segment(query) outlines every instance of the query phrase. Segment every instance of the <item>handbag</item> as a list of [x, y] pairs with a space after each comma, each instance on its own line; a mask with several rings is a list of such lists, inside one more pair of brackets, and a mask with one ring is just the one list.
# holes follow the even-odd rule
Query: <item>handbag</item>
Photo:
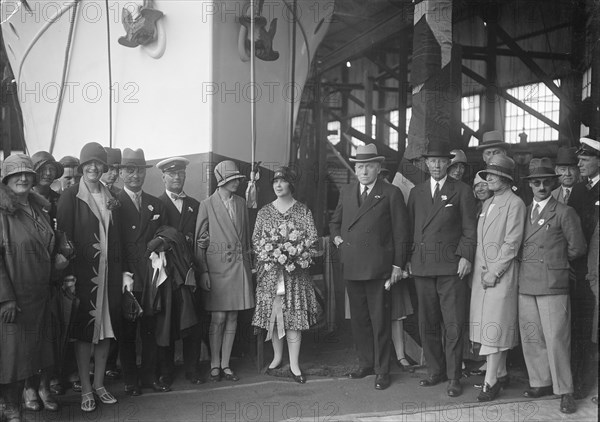
[[123, 293], [121, 304], [122, 311], [122, 315], [124, 319], [131, 322], [135, 322], [137, 319], [143, 315], [143, 310], [141, 306], [131, 291], [125, 290]]

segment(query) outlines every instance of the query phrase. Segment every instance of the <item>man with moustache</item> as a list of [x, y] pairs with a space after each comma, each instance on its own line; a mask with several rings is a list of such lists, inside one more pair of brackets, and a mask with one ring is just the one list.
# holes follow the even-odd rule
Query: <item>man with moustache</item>
[[352, 333], [358, 351], [359, 369], [347, 375], [352, 379], [358, 379], [376, 373], [375, 389], [383, 390], [390, 386], [389, 365], [391, 350], [391, 314], [389, 285], [394, 284], [403, 278], [403, 272], [407, 259], [408, 237], [408, 218], [402, 192], [395, 186], [378, 179], [384, 157], [378, 155], [374, 143], [357, 147], [356, 156], [350, 159], [355, 165], [357, 180], [342, 190], [338, 204], [330, 223], [330, 229], [334, 244], [340, 251], [350, 306]]
[[525, 225], [524, 235], [520, 253], [518, 313], [523, 352], [529, 376], [530, 388], [524, 392], [524, 397], [537, 398], [554, 393], [561, 396], [560, 411], [567, 414], [576, 412], [576, 405], [573, 395], [573, 380], [570, 365], [571, 321], [571, 308], [569, 300], [569, 262], [585, 255], [586, 245], [579, 218], [573, 209], [555, 199], [552, 195], [552, 188], [559, 177], [555, 172], [549, 158], [542, 158], [539, 165], [524, 179], [528, 181], [533, 193], [533, 201], [527, 208], [528, 221]]
[[561, 203], [567, 204], [573, 187], [579, 180], [580, 174], [578, 166], [578, 161], [575, 148], [565, 147], [560, 147], [558, 150], [555, 166], [555, 170], [559, 177], [559, 181], [560, 185], [556, 189], [552, 191], [552, 196]]
[[448, 177], [447, 170], [452, 156], [447, 142], [430, 140], [427, 153], [423, 155], [431, 177], [411, 190], [408, 202], [408, 210], [411, 227], [412, 248], [408, 266], [410, 272], [414, 277], [419, 306], [418, 315], [421, 340], [428, 369], [428, 377], [420, 381], [420, 385], [427, 387], [436, 385], [448, 379], [447, 393], [451, 398], [462, 395], [460, 380], [462, 376], [463, 331], [466, 320], [467, 276], [471, 271], [477, 241], [476, 236], [475, 199], [468, 185]]
[[[575, 280], [571, 288], [571, 297], [573, 313], [572, 320], [572, 360], [575, 389], [574, 395], [576, 399], [585, 398], [597, 383], [598, 352], [597, 345], [591, 342], [591, 333], [593, 322], [595, 296], [587, 279], [587, 259], [583, 258], [572, 263], [575, 270]], [[576, 151], [580, 173], [587, 181], [576, 183], [573, 187], [569, 198], [568, 205], [574, 208], [580, 218], [584, 235], [588, 244], [590, 244], [592, 235], [598, 222], [598, 203], [600, 191], [599, 179], [600, 141], [585, 137], [580, 139], [581, 147]]]
[[[193, 252], [193, 241], [196, 221], [200, 203], [196, 200], [188, 196], [183, 190], [186, 178], [186, 168], [190, 161], [183, 157], [172, 157], [161, 161], [155, 165], [162, 173], [162, 178], [165, 188], [165, 192], [157, 198], [165, 205], [167, 224], [175, 228], [184, 235], [188, 243], [187, 247]], [[197, 370], [196, 364], [199, 358], [200, 346], [200, 324], [182, 335], [183, 351], [183, 358], [186, 378], [193, 384], [200, 384], [204, 382]], [[192, 292], [184, 291], [189, 287], [183, 286], [180, 288], [172, 291], [172, 297], [169, 301], [173, 303], [172, 315], [178, 318], [180, 314], [188, 312], [199, 313], [196, 301], [193, 309], [187, 309], [190, 302], [183, 300], [183, 294], [189, 297]], [[172, 382], [174, 371], [174, 344], [169, 347], [160, 348], [161, 369], [164, 373], [161, 380], [168, 385]]]
[[[123, 288], [132, 291], [139, 303], [143, 303], [142, 294], [151, 281], [147, 266], [148, 257], [146, 253], [148, 241], [152, 240], [158, 228], [167, 223], [163, 202], [142, 190], [146, 174], [146, 169], [153, 166], [146, 164], [143, 150], [124, 148], [118, 174], [124, 182], [124, 189], [115, 196], [121, 204], [121, 232], [124, 255], [123, 268], [127, 273], [123, 280]], [[141, 318], [133, 322], [123, 318], [121, 322], [121, 336], [118, 343], [126, 394], [132, 396], [141, 395], [140, 382], [142, 387], [151, 388], [156, 392], [169, 392], [171, 387], [159, 381], [157, 370], [157, 347], [155, 337], [155, 319], [149, 309], [144, 309], [145, 313]], [[142, 342], [142, 364], [141, 373], [138, 373], [136, 362], [136, 335], [139, 320], [140, 326], [140, 334]]]
[[115, 197], [121, 190], [120, 188], [114, 185], [118, 178], [119, 174], [119, 166], [121, 162], [121, 150], [117, 148], [105, 147], [107, 154], [107, 160], [108, 170], [103, 174], [101, 178], [101, 182], [105, 185]]

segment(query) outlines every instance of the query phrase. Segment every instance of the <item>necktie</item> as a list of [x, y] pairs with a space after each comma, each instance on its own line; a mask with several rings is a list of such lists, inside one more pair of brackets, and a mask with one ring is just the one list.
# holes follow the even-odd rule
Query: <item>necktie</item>
[[141, 191], [136, 193], [135, 194], [135, 199], [134, 203], [138, 212], [140, 211], [141, 207]]
[[362, 205], [365, 201], [368, 195], [368, 186], [365, 185], [363, 190], [360, 196], [360, 205]]
[[591, 190], [593, 187], [592, 180], [589, 180], [586, 185], [587, 190]]
[[539, 204], [536, 203], [533, 209], [531, 217], [531, 224], [533, 224], [538, 220], [539, 216]]
[[439, 183], [436, 183], [433, 197], [432, 198], [432, 202], [435, 202], [437, 199], [439, 195]]
[[564, 190], [564, 194], [563, 199], [564, 197], [564, 203], [567, 205], [570, 194], [570, 189], [565, 188]]
[[179, 194], [174, 193], [170, 193], [171, 198], [176, 201], [177, 200], [181, 199], [182, 200], [188, 196], [183, 192]]

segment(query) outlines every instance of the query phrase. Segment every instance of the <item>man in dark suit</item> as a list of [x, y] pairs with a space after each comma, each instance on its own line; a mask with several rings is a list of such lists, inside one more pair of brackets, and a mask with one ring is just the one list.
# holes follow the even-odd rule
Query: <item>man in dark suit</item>
[[[119, 169], [119, 174], [124, 183], [124, 189], [116, 195], [121, 204], [121, 232], [124, 255], [124, 270], [127, 274], [123, 281], [123, 288], [132, 291], [138, 302], [143, 303], [142, 294], [151, 281], [150, 274], [147, 269], [148, 257], [146, 253], [147, 245], [159, 227], [166, 224], [166, 215], [163, 203], [157, 198], [148, 194], [142, 190], [147, 168], [152, 167], [146, 163], [142, 149], [132, 150], [126, 147], [122, 154], [122, 159]], [[121, 337], [118, 341], [126, 394], [136, 396], [141, 394], [140, 381], [144, 387], [148, 387], [158, 392], [170, 391], [170, 387], [157, 379], [157, 347], [154, 335], [154, 317], [147, 313], [135, 322], [121, 319]], [[142, 341], [142, 360], [141, 377], [136, 366], [136, 333], [139, 320], [140, 322], [140, 333]]]
[[[466, 276], [470, 273], [476, 246], [476, 205], [470, 186], [446, 176], [451, 156], [447, 142], [429, 142], [428, 153], [424, 155], [431, 178], [413, 188], [409, 196], [408, 210], [412, 231], [412, 251], [409, 260], [409, 271], [414, 277], [419, 306], [418, 314], [421, 339], [428, 370], [428, 377], [420, 381], [420, 386], [432, 386], [449, 379], [447, 392], [450, 397], [457, 397], [463, 392], [460, 383], [463, 344], [461, 340], [466, 318], [465, 314], [467, 293]], [[442, 331], [446, 337], [442, 341]]]
[[580, 175], [575, 147], [559, 147], [555, 164], [555, 170], [559, 177], [560, 186], [553, 190], [552, 195], [557, 201], [564, 204], [568, 204], [572, 188], [579, 181]]
[[557, 201], [552, 195], [552, 190], [559, 176], [555, 172], [549, 158], [542, 158], [538, 167], [524, 179], [528, 181], [533, 193], [533, 202], [527, 208], [528, 220], [525, 225], [523, 241], [520, 254], [518, 313], [523, 352], [529, 376], [530, 388], [524, 392], [524, 397], [535, 398], [553, 394], [561, 395], [560, 411], [567, 414], [576, 412], [576, 405], [573, 396], [573, 380], [570, 365], [571, 327], [571, 308], [569, 300], [569, 262], [585, 255], [586, 245], [579, 218], [574, 210], [566, 205]]
[[[591, 331], [593, 323], [594, 307], [594, 296], [589, 282], [586, 277], [588, 271], [586, 258], [574, 261], [575, 279], [571, 287], [572, 317], [572, 366], [575, 388], [574, 395], [576, 399], [585, 398], [594, 387], [597, 381], [598, 350], [596, 345], [591, 342]], [[598, 220], [598, 203], [600, 191], [599, 175], [600, 145], [598, 141], [588, 138], [580, 138], [581, 147], [577, 150], [578, 164], [581, 176], [586, 178], [586, 182], [581, 182], [574, 185], [569, 198], [568, 205], [574, 208], [580, 218], [584, 235], [589, 245]]]
[[[164, 204], [168, 225], [173, 227], [185, 236], [190, 252], [193, 252], [193, 242], [195, 227], [199, 206], [199, 202], [193, 198], [187, 196], [183, 190], [186, 178], [186, 168], [190, 161], [182, 157], [172, 157], [159, 162], [156, 166], [163, 174], [162, 178], [165, 186], [165, 192], [157, 198]], [[203, 380], [198, 373], [196, 365], [199, 357], [200, 347], [200, 325], [195, 329], [191, 329], [182, 336], [183, 350], [183, 357], [186, 378], [193, 384], [202, 384]], [[168, 385], [172, 382], [174, 370], [174, 344], [168, 347], [159, 349], [162, 369], [167, 371], [162, 380]], [[178, 317], [185, 310], [181, 308], [188, 302], [182, 300], [182, 290], [188, 286], [183, 286], [172, 291], [173, 309], [173, 315]], [[199, 313], [197, 306], [193, 311]]]
[[122, 190], [115, 185], [119, 175], [119, 166], [121, 162], [121, 150], [117, 148], [104, 147], [107, 153], [107, 157], [108, 171], [103, 174], [101, 178], [101, 182], [108, 188], [111, 193], [115, 196]]
[[391, 351], [391, 323], [389, 286], [402, 278], [407, 257], [408, 237], [408, 221], [405, 203], [401, 191], [395, 186], [377, 179], [384, 157], [378, 156], [376, 145], [358, 146], [356, 157], [349, 159], [355, 163], [355, 169], [358, 180], [350, 184], [342, 190], [338, 204], [330, 223], [331, 234], [340, 252], [350, 305], [352, 332], [359, 354], [359, 369], [349, 374], [350, 378], [355, 379], [376, 373], [375, 388], [381, 391], [390, 385], [389, 362]]

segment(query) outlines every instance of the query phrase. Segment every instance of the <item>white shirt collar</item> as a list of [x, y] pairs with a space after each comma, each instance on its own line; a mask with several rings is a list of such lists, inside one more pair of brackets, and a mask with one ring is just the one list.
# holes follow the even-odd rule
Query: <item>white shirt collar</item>
[[360, 184], [360, 192], [361, 194], [364, 190], [364, 186], [367, 186], [368, 190], [367, 193], [370, 194], [373, 188], [377, 181], [376, 179], [375, 181], [368, 185], [363, 185], [362, 183], [358, 183]]
[[432, 196], [434, 195], [436, 183], [439, 184], [439, 190], [441, 191], [446, 181], [448, 176], [446, 174], [446, 176], [438, 181], [437, 181], [432, 177], [430, 177], [430, 188]]
[[539, 206], [539, 213], [541, 214], [543, 210], [550, 200], [552, 196], [550, 195], [549, 197], [544, 200], [540, 202], [537, 202], [535, 198], [533, 199], [532, 206], [532, 213], [535, 206], [537, 203]]
[[595, 186], [598, 182], [600, 179], [600, 173], [598, 174], [594, 177], [591, 179], [592, 185], [593, 186]]
[[140, 195], [142, 194], [142, 190], [141, 190], [138, 192], [137, 193], [130, 190], [126, 187], [124, 187], [124, 190], [134, 203], [135, 203], [137, 194], [138, 195]]

